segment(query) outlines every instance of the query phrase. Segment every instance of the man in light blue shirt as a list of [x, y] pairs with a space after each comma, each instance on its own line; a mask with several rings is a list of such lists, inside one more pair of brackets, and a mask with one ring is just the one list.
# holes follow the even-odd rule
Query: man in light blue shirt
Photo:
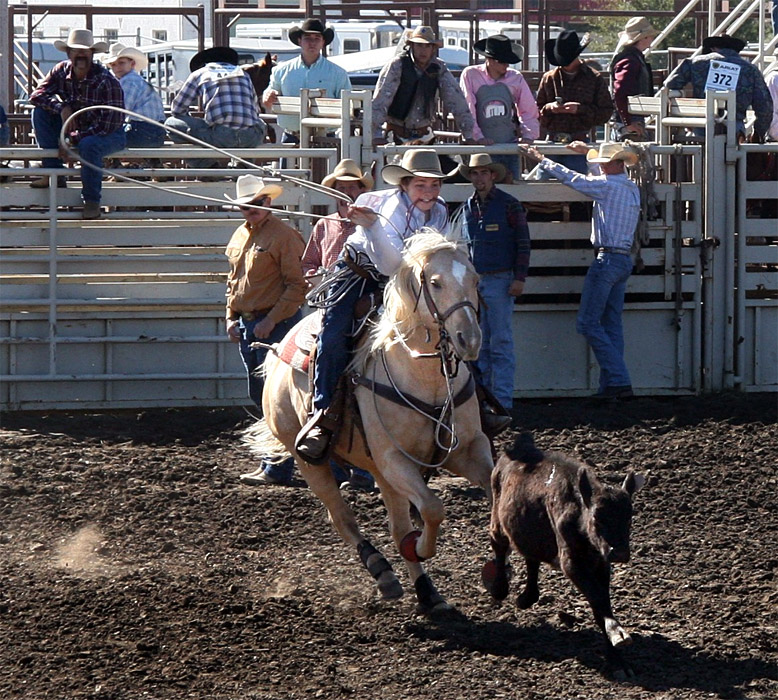
[[587, 152], [587, 162], [599, 165], [602, 175], [582, 175], [546, 158], [535, 148], [519, 147], [520, 152], [540, 164], [540, 168], [570, 187], [594, 199], [591, 240], [596, 256], [587, 273], [584, 283], [576, 325], [577, 332], [585, 336], [600, 366], [599, 390], [594, 398], [611, 401], [631, 398], [633, 394], [630, 376], [624, 360], [624, 344], [622, 318], [626, 284], [632, 270], [631, 250], [640, 213], [640, 193], [638, 187], [627, 175], [625, 166], [637, 164], [638, 156], [620, 143], [603, 143], [598, 150], [592, 149]]
[[[279, 64], [272, 71], [269, 84], [262, 97], [264, 107], [269, 111], [279, 95], [290, 96], [299, 96], [301, 89], [323, 89], [327, 98], [340, 98], [342, 89], [351, 89], [350, 80], [345, 70], [330, 61], [322, 55], [323, 48], [331, 43], [334, 37], [334, 31], [318, 19], [310, 18], [305, 20], [302, 27], [293, 27], [289, 32], [289, 40], [301, 47], [301, 56]], [[299, 116], [287, 115], [279, 115], [277, 123], [284, 131], [281, 143], [299, 143]]]

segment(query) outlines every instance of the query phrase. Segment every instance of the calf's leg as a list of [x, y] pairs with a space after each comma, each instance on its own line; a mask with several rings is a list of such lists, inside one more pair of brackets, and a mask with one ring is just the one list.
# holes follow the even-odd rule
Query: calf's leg
[[530, 559], [525, 557], [526, 569], [526, 582], [523, 590], [517, 598], [517, 604], [519, 608], [526, 609], [530, 607], [539, 600], [539, 587], [538, 583], [540, 564], [539, 560]]

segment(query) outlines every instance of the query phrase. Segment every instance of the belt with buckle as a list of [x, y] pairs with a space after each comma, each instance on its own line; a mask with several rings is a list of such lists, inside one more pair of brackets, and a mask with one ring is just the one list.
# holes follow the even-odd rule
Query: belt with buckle
[[611, 247], [599, 247], [595, 249], [596, 254], [603, 253], [608, 253], [626, 255], [631, 255], [630, 250], [626, 249]]

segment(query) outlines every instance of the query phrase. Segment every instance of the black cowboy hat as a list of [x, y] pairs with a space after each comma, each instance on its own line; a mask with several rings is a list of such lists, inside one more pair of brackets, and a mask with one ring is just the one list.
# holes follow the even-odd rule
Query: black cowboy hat
[[334, 38], [334, 30], [329, 27], [325, 27], [324, 23], [319, 19], [315, 18], [309, 18], [304, 21], [302, 27], [296, 25], [290, 29], [288, 33], [289, 40], [300, 47], [301, 40], [304, 33], [319, 33], [323, 37], [325, 46], [330, 44]]
[[575, 31], [569, 30], [563, 30], [556, 38], [546, 40], [545, 45], [545, 53], [549, 63], [556, 66], [566, 66], [573, 62], [581, 53], [588, 44], [587, 40], [581, 41]]
[[704, 38], [702, 43], [703, 53], [710, 53], [717, 48], [722, 49], [729, 49], [739, 53], [746, 46], [746, 42], [742, 40], [727, 34], [723, 34], [718, 36], [711, 36]]
[[190, 61], [189, 65], [190, 73], [198, 70], [207, 64], [212, 62], [221, 63], [227, 63], [233, 65], [237, 65], [239, 61], [238, 53], [235, 50], [225, 46], [219, 46], [206, 49], [195, 54]]
[[519, 62], [523, 60], [524, 49], [520, 44], [512, 42], [510, 38], [504, 35], [499, 34], [484, 38], [474, 43], [473, 48], [474, 52], [502, 63], [507, 63], [511, 64]]

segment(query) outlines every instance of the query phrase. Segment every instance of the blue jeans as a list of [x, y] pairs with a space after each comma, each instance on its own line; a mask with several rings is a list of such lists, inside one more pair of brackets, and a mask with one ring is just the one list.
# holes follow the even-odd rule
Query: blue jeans
[[519, 163], [519, 159], [518, 155], [508, 154], [492, 154], [492, 161], [504, 165], [508, 171], [512, 173], [514, 181], [519, 180], [520, 178]]
[[[298, 136], [293, 133], [288, 131], [284, 131], [281, 137], [280, 143], [283, 144], [299, 145], [300, 141]], [[293, 163], [293, 159], [281, 158], [279, 160], [279, 168], [284, 169], [291, 168]]]
[[[363, 284], [356, 284], [335, 304], [327, 309], [324, 315], [322, 328], [317, 343], [317, 352], [314, 383], [313, 408], [318, 409], [327, 409], [330, 405], [339, 379], [348, 364], [351, 347], [351, 337], [355, 306], [361, 295], [378, 290], [378, 282], [370, 279]], [[345, 265], [339, 261], [338, 266]]]
[[164, 146], [166, 131], [161, 125], [154, 125], [145, 121], [132, 121], [125, 125], [126, 145], [129, 148], [154, 148]]
[[[102, 172], [83, 164], [89, 163], [102, 168], [104, 157], [125, 148], [126, 139], [124, 131], [120, 129], [110, 134], [87, 136], [80, 140], [78, 144], [79, 156], [82, 162], [81, 176], [82, 182], [82, 199], [86, 202], [101, 202]], [[32, 121], [37, 142], [41, 148], [54, 149], [59, 148], [59, 136], [62, 125], [61, 116], [47, 111], [40, 107], [35, 107], [32, 114]], [[43, 158], [42, 163], [44, 168], [63, 168], [63, 161], [58, 158]]]
[[479, 293], [484, 301], [480, 311], [480, 323], [482, 334], [482, 345], [476, 364], [482, 384], [492, 392], [507, 411], [512, 407], [513, 399], [515, 367], [516, 367], [512, 329], [512, 315], [515, 299], [508, 292], [514, 278], [513, 271], [488, 274], [482, 274], [479, 284]]
[[600, 367], [599, 392], [609, 387], [632, 385], [624, 359], [624, 343], [622, 317], [626, 285], [633, 266], [631, 256], [622, 254], [601, 252], [590, 266], [585, 279], [576, 325], [576, 331], [585, 337], [593, 352]]
[[255, 342], [260, 342], [270, 344], [280, 342], [296, 323], [302, 319], [302, 312], [298, 310], [293, 316], [278, 323], [267, 338], [257, 339], [254, 335], [254, 328], [265, 316], [258, 317], [252, 321], [240, 320], [240, 330], [241, 334], [240, 347], [240, 354], [247, 372], [248, 380], [248, 393], [262, 415], [262, 395], [264, 384], [264, 380], [258, 372], [267, 355], [268, 349], [263, 347], [252, 349], [249, 345]]
[[[178, 115], [167, 118], [164, 125], [188, 134], [202, 141], [223, 149], [236, 148], [252, 148], [260, 146], [264, 141], [267, 128], [262, 119], [256, 126], [240, 129], [219, 125], [209, 126], [204, 119], [183, 115]], [[193, 168], [209, 168], [216, 164], [217, 160], [209, 158], [188, 159], [189, 166]], [[170, 139], [177, 143], [189, 143], [187, 140], [177, 134], [170, 132]]]

